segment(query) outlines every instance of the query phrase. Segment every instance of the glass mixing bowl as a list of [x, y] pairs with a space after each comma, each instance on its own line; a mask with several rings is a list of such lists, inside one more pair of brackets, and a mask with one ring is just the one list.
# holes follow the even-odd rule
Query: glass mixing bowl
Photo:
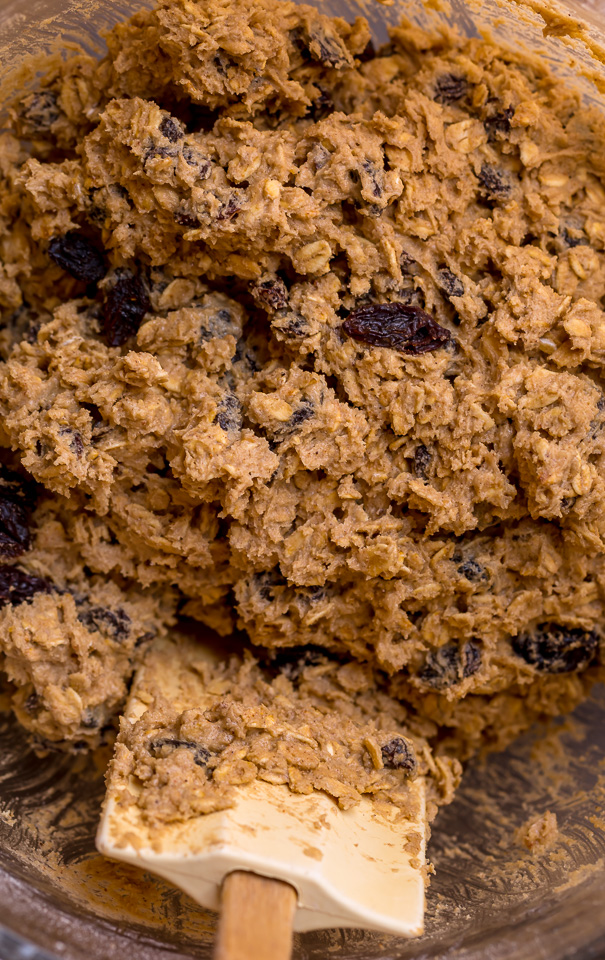
[[[403, 960], [407, 958], [440, 958], [450, 960], [536, 960], [586, 960], [605, 956], [605, 689], [599, 688], [574, 716], [527, 735], [507, 751], [472, 766], [454, 803], [441, 812], [434, 826], [430, 852], [437, 871], [429, 891], [425, 936], [412, 942], [360, 931], [324, 931], [295, 937], [296, 960]], [[7, 715], [0, 723], [0, 955], [3, 960], [98, 960], [160, 960], [210, 957], [215, 918], [165, 883], [127, 867], [104, 861], [94, 850], [94, 834], [103, 791], [102, 758], [35, 757], [17, 725]], [[397, 22], [402, 11], [418, 24], [455, 23], [470, 36], [486, 27], [510, 45], [523, 43], [539, 53], [566, 82], [576, 84], [585, 98], [605, 109], [605, 18], [602, 0], [569, 0], [564, 8], [545, 0], [434, 0], [426, 7], [418, 0], [402, 0], [400, 7], [341, 0], [324, 0], [322, 10], [350, 17], [359, 12], [366, 14], [379, 41], [386, 39], [386, 25]], [[0, 0], [0, 97], [5, 98], [26, 81], [22, 66], [29, 56], [76, 42], [93, 51], [102, 48], [98, 33], [142, 4], [105, 0]], [[549, 854], [532, 857], [515, 834], [531, 815], [549, 810], [558, 815], [559, 835]]]

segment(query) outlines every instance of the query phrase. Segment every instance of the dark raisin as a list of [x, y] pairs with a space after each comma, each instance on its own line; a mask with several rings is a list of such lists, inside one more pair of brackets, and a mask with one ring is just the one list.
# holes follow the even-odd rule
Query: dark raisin
[[545, 623], [539, 625], [533, 633], [520, 635], [512, 639], [512, 648], [518, 656], [541, 672], [556, 674], [583, 671], [595, 660], [598, 650], [599, 642], [597, 634], [593, 631], [587, 631], [580, 628], [570, 628], [557, 624]]
[[58, 105], [56, 93], [50, 90], [43, 90], [30, 94], [22, 100], [20, 116], [23, 126], [24, 135], [48, 134], [52, 126], [59, 118], [60, 112]]
[[445, 689], [458, 683], [477, 672], [481, 665], [481, 650], [474, 641], [469, 641], [461, 647], [457, 642], [449, 643], [428, 655], [419, 676], [428, 685], [438, 690]]
[[6, 565], [0, 565], [0, 607], [6, 604], [17, 605], [30, 600], [37, 594], [42, 592], [49, 593], [53, 588], [51, 583], [44, 578], [29, 574], [18, 568]]
[[72, 450], [78, 459], [82, 459], [81, 458], [84, 452], [84, 444], [81, 435], [76, 431], [75, 431], [70, 442], [70, 446]]
[[159, 128], [160, 133], [167, 138], [170, 142], [175, 143], [182, 139], [184, 135], [183, 131], [179, 123], [169, 116], [165, 116], [160, 123]]
[[479, 174], [479, 179], [484, 188], [489, 199], [505, 199], [510, 195], [511, 187], [504, 174], [491, 165], [487, 164], [483, 164]]
[[471, 557], [462, 563], [457, 569], [460, 574], [470, 581], [475, 583], [488, 580], [489, 576], [484, 567]]
[[103, 322], [105, 335], [108, 345], [114, 347], [122, 345], [137, 332], [145, 314], [151, 307], [142, 281], [139, 277], [120, 276], [106, 293], [103, 305]]
[[198, 171], [197, 178], [201, 180], [208, 179], [212, 169], [212, 165], [211, 161], [197, 153], [190, 145], [184, 145], [182, 153], [184, 159], [189, 166], [197, 167]]
[[357, 55], [357, 59], [362, 63], [370, 61], [376, 57], [376, 51], [375, 46], [372, 39], [370, 39], [367, 44], [363, 51]]
[[139, 649], [147, 644], [155, 638], [156, 634], [152, 631], [148, 631], [137, 638], [134, 644], [135, 649]]
[[402, 737], [395, 737], [382, 746], [381, 752], [384, 767], [403, 770], [409, 775], [413, 775], [417, 769], [417, 762], [414, 750], [410, 742]]
[[92, 606], [78, 612], [78, 620], [90, 630], [107, 634], [116, 641], [121, 641], [129, 637], [131, 626], [131, 620], [127, 613], [121, 608], [114, 610], [100, 606]]
[[239, 330], [231, 312], [226, 308], [221, 308], [211, 317], [206, 321], [206, 325], [200, 330], [200, 341], [205, 342], [217, 338], [223, 338], [229, 335], [233, 336], [237, 338], [239, 334]]
[[414, 453], [413, 469], [416, 476], [426, 480], [427, 476], [427, 471], [431, 463], [432, 455], [428, 449], [424, 444], [420, 444], [416, 449]]
[[228, 200], [222, 204], [217, 214], [216, 219], [219, 221], [228, 221], [237, 217], [242, 205], [241, 199], [236, 195], [231, 195]]
[[51, 258], [63, 269], [79, 280], [94, 284], [103, 278], [106, 272], [105, 260], [103, 254], [92, 241], [77, 231], [71, 231], [64, 235], [53, 238], [49, 244], [48, 251]]
[[266, 306], [274, 310], [284, 309], [288, 303], [288, 291], [284, 282], [280, 277], [263, 277], [253, 286], [252, 291], [254, 297]]
[[370, 182], [371, 190], [374, 197], [379, 198], [382, 196], [382, 187], [378, 179], [378, 173], [375, 166], [368, 160], [364, 160], [362, 163], [362, 168], [367, 175]]
[[175, 222], [180, 225], [191, 228], [195, 228], [200, 226], [200, 222], [197, 217], [185, 211], [175, 211], [173, 217]]
[[15, 558], [30, 548], [29, 522], [31, 510], [35, 505], [36, 497], [36, 486], [34, 482], [22, 477], [5, 467], [0, 466], [0, 556]]
[[572, 248], [581, 245], [588, 245], [588, 241], [584, 235], [578, 236], [572, 236], [567, 228], [564, 228], [561, 233], [561, 235], [566, 246]]
[[219, 402], [216, 416], [214, 421], [226, 432], [233, 431], [239, 431], [242, 427], [242, 408], [240, 402], [235, 394], [228, 394]]
[[272, 327], [281, 332], [287, 337], [295, 340], [306, 337], [310, 331], [309, 323], [305, 317], [298, 313], [288, 312], [277, 316], [272, 321]]
[[319, 25], [315, 25], [309, 33], [307, 44], [308, 50], [312, 58], [326, 66], [332, 67], [337, 69], [345, 66], [348, 62], [347, 51], [341, 39], [337, 36], [328, 34], [324, 28]]
[[286, 428], [295, 428], [313, 416], [314, 412], [314, 404], [309, 400], [303, 400], [286, 423]]
[[461, 280], [448, 268], [444, 268], [438, 271], [438, 280], [440, 285], [449, 296], [460, 297], [464, 295], [464, 286]]
[[438, 102], [444, 104], [451, 103], [462, 99], [468, 92], [469, 85], [467, 79], [463, 76], [448, 73], [444, 74], [437, 78], [435, 89], [435, 95], [434, 99]]
[[201, 767], [206, 767], [211, 755], [207, 748], [194, 742], [170, 737], [163, 737], [149, 743], [148, 748], [149, 752], [155, 759], [159, 759], [168, 757], [172, 751], [178, 748], [185, 748], [194, 751], [194, 760], [195, 764]]
[[145, 163], [157, 159], [175, 159], [178, 154], [178, 150], [173, 147], [169, 147], [151, 141], [149, 146], [147, 149], [143, 159]]
[[449, 341], [451, 336], [450, 332], [436, 322], [430, 314], [420, 308], [399, 303], [387, 303], [385, 304], [371, 304], [354, 310], [343, 324], [342, 329], [347, 335], [360, 342], [371, 345], [390, 348], [413, 355], [417, 355], [436, 350]]
[[509, 106], [503, 111], [485, 119], [484, 126], [488, 135], [488, 141], [492, 142], [496, 140], [499, 133], [504, 134], [510, 132], [511, 126], [510, 122], [514, 114], [514, 108]]
[[318, 88], [319, 92], [312, 102], [307, 111], [307, 115], [317, 122], [334, 112], [335, 106], [332, 97], [325, 90]]

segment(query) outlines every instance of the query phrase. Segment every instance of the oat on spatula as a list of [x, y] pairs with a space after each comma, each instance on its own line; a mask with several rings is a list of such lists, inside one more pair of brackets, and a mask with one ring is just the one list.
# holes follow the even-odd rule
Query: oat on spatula
[[263, 667], [248, 653], [221, 663], [208, 645], [187, 639], [160, 643], [150, 651], [136, 678], [109, 772], [107, 795], [96, 844], [102, 853], [147, 869], [166, 878], [206, 907], [222, 911], [216, 955], [224, 959], [261, 957], [265, 960], [289, 956], [292, 932], [331, 927], [362, 927], [407, 936], [422, 933], [425, 877], [425, 779], [436, 765], [424, 740], [411, 740], [388, 712], [399, 705], [369, 688], [368, 671], [358, 664], [343, 665], [320, 654], [307, 653]]

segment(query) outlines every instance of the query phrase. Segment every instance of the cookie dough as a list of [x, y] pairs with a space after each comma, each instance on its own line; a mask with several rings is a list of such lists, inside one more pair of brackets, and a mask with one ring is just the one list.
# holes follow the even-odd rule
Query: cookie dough
[[165, 0], [110, 31], [103, 61], [80, 54], [49, 70], [39, 89], [16, 103], [0, 148], [0, 440], [44, 488], [70, 505], [67, 527], [75, 556], [97, 575], [184, 598], [179, 611], [227, 634], [238, 628], [263, 649], [311, 645], [372, 665], [390, 691], [428, 725], [434, 750], [466, 756], [484, 743], [500, 746], [539, 716], [568, 710], [583, 697], [600, 671], [605, 577], [604, 462], [605, 255], [604, 118], [548, 73], [546, 65], [483, 40], [425, 33], [402, 23], [376, 52], [363, 19], [350, 25], [302, 5], [272, 0]]
[[[367, 796], [380, 805], [395, 806], [403, 818], [412, 814], [409, 783], [419, 775], [426, 779], [429, 816], [433, 817], [439, 803], [449, 803], [462, 771], [456, 759], [435, 758], [422, 734], [406, 725], [406, 707], [384, 694], [369, 666], [351, 662], [341, 664], [315, 651], [276, 657], [272, 662], [261, 664], [248, 653], [217, 664], [202, 656], [196, 642], [159, 641], [149, 650], [133, 691], [136, 719], [124, 718], [107, 779], [130, 785], [121, 793], [120, 804], [136, 804], [152, 827], [209, 813], [235, 804], [235, 788], [260, 779], [271, 784], [285, 784], [295, 793], [325, 792], [345, 811]], [[169, 697], [157, 686], [168, 674], [176, 694]]]

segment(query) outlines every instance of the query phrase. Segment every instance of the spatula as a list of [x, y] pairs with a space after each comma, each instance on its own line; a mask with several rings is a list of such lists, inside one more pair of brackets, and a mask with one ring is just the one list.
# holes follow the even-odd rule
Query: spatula
[[[359, 927], [413, 938], [422, 932], [424, 904], [425, 811], [424, 786], [420, 778], [410, 783], [415, 814], [408, 820], [395, 817], [365, 798], [348, 810], [340, 810], [332, 798], [318, 791], [308, 795], [291, 792], [286, 784], [272, 784], [259, 780], [236, 788], [236, 802], [230, 808], [163, 825], [159, 829], [149, 825], [140, 807], [130, 801], [140, 788], [132, 777], [120, 773], [117, 762], [110, 772], [105, 803], [97, 837], [98, 851], [113, 859], [122, 860], [161, 875], [206, 908], [220, 911], [215, 960], [289, 960], [293, 932], [338, 927]], [[186, 667], [202, 658], [216, 660], [216, 652], [208, 644], [182, 638], [177, 641], [167, 640], [150, 650], [135, 680], [123, 723], [132, 723], [142, 717], [158, 692], [179, 710], [203, 707], [208, 700], [201, 677]], [[118, 739], [115, 750], [125, 749]]]

